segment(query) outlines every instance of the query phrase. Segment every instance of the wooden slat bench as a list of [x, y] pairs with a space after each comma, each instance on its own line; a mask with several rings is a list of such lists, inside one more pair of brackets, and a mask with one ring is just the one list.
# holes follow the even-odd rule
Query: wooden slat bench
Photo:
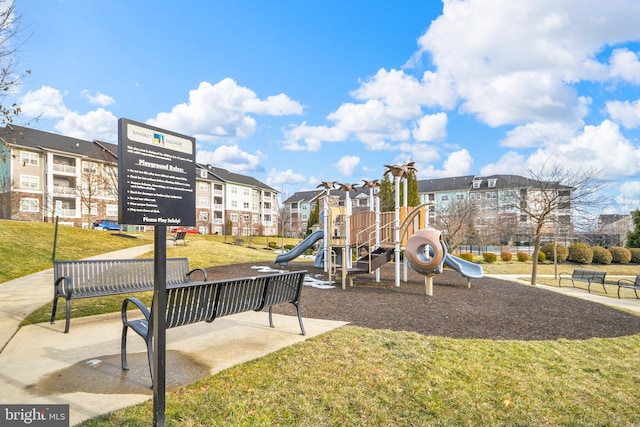
[[[58, 298], [64, 298], [66, 302], [66, 315], [65, 334], [69, 331], [71, 311], [71, 300], [75, 299], [114, 295], [154, 290], [154, 258], [145, 258], [143, 259], [87, 260], [68, 261], [64, 260], [54, 261], [54, 292], [51, 324], [55, 323]], [[189, 283], [192, 275], [196, 271], [201, 273], [201, 279], [206, 281], [207, 275], [204, 269], [189, 270], [188, 258], [168, 258], [166, 270], [167, 276], [167, 286], [179, 285]]]
[[605, 285], [605, 278], [607, 273], [603, 271], [598, 271], [578, 269], [574, 269], [574, 271], [570, 274], [565, 272], [561, 272], [559, 276], [559, 287], [561, 287], [562, 280], [570, 280], [575, 288], [575, 282], [583, 282], [588, 284], [588, 290], [590, 294], [590, 287], [592, 283], [598, 284], [602, 284], [605, 294], [607, 291]]
[[627, 279], [622, 279], [618, 280], [617, 284], [618, 288], [618, 298], [620, 298], [620, 292], [621, 288], [626, 288], [631, 289], [635, 292], [636, 298], [639, 298], [638, 291], [639, 289], [640, 291], [640, 275], [636, 275], [635, 280]]
[[[168, 287], [166, 291], [167, 301], [165, 316], [167, 329], [191, 324], [203, 321], [212, 322], [217, 318], [247, 311], [259, 311], [267, 307], [269, 308], [269, 324], [273, 328], [272, 306], [282, 303], [290, 303], [295, 306], [302, 335], [306, 335], [300, 309], [300, 297], [306, 270], [252, 277], [195, 283]], [[149, 369], [153, 384], [153, 305], [150, 310], [137, 298], [130, 297], [123, 301], [121, 313], [123, 325], [121, 341], [121, 362], [123, 371], [128, 369], [126, 352], [127, 332], [129, 327], [146, 341]], [[129, 304], [135, 305], [144, 317], [130, 319]]]

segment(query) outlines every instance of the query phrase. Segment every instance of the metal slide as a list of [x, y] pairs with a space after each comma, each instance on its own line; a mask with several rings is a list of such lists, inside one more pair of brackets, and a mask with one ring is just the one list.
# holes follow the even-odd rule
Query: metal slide
[[307, 249], [313, 246], [313, 244], [324, 237], [324, 232], [321, 230], [319, 230], [314, 232], [308, 236], [300, 243], [291, 250], [287, 252], [278, 255], [275, 260], [275, 263], [279, 264], [282, 266], [286, 266], [288, 262], [298, 257], [304, 253]]
[[448, 266], [456, 271], [464, 277], [474, 279], [478, 279], [483, 277], [483, 270], [481, 265], [470, 262], [467, 261], [449, 254], [450, 253], [445, 253], [444, 260], [444, 265]]

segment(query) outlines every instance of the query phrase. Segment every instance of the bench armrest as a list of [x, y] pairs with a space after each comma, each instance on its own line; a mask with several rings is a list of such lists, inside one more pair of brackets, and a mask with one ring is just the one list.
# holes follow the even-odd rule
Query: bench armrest
[[187, 276], [190, 280], [191, 278], [192, 273], [199, 272], [201, 273], [203, 277], [203, 281], [207, 281], [207, 273], [205, 269], [201, 268], [197, 268], [188, 272], [187, 275]]
[[150, 319], [150, 313], [146, 306], [138, 299], [134, 297], [129, 297], [124, 300], [122, 304], [121, 314], [123, 323], [126, 326], [129, 322], [127, 316], [129, 303], [133, 304], [140, 310], [147, 321], [151, 320]]
[[64, 276], [57, 278], [54, 284], [54, 297], [63, 297], [67, 299], [67, 300], [71, 299], [72, 291], [72, 287], [70, 286], [71, 278], [67, 276]]
[[618, 286], [622, 285], [627, 286], [635, 286], [635, 281], [634, 281], [630, 279], [619, 279], [617, 283]]

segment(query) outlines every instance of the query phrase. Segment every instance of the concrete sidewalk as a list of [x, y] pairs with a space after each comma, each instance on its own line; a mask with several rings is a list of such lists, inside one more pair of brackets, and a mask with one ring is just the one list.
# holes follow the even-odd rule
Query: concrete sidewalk
[[[536, 283], [536, 287], [542, 289], [553, 292], [598, 303], [619, 309], [623, 309], [635, 312], [640, 313], [640, 299], [631, 299], [629, 298], [619, 299], [614, 296], [608, 297], [590, 293], [585, 288], [563, 287], [550, 286]], [[531, 285], [528, 281], [522, 280], [518, 278], [525, 275], [489, 274], [485, 276], [505, 280], [512, 281], [524, 285]], [[547, 275], [538, 275], [538, 278], [547, 277], [554, 277]]]
[[[70, 426], [89, 418], [151, 399], [152, 393], [145, 346], [142, 339], [130, 331], [128, 342], [128, 359], [129, 371], [122, 371], [120, 365], [120, 342], [122, 325], [119, 312], [73, 319], [69, 334], [63, 334], [64, 322], [31, 325], [18, 329], [20, 322], [32, 311], [51, 301], [53, 296], [53, 273], [52, 269], [0, 284], [0, 401], [4, 404], [70, 404]], [[301, 336], [297, 316], [274, 315], [275, 328], [269, 328], [267, 312], [247, 312], [217, 319], [211, 323], [203, 323], [167, 330], [167, 390], [187, 384], [238, 364], [261, 357], [282, 348], [305, 340], [346, 324], [342, 322], [303, 318], [307, 336]], [[100, 255], [91, 259], [132, 258], [153, 250], [153, 244]]]

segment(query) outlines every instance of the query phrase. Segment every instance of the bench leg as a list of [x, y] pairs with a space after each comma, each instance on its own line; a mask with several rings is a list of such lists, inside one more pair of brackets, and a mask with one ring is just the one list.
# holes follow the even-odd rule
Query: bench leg
[[68, 333], [70, 325], [71, 309], [71, 300], [67, 298], [66, 301], [66, 317], [64, 333]]
[[127, 359], [126, 348], [127, 336], [128, 326], [124, 325], [123, 327], [121, 341], [121, 367], [123, 371], [128, 369]]
[[58, 298], [57, 296], [54, 296], [53, 302], [52, 311], [50, 322], [52, 324], [54, 324], [57, 310], [57, 306]]
[[[292, 303], [296, 308], [298, 318], [300, 327], [301, 329], [301, 335], [306, 335], [306, 331], [305, 331], [302, 319], [299, 303], [292, 302]], [[275, 327], [274, 326], [272, 316], [272, 306], [269, 306], [269, 323], [271, 328]]]

